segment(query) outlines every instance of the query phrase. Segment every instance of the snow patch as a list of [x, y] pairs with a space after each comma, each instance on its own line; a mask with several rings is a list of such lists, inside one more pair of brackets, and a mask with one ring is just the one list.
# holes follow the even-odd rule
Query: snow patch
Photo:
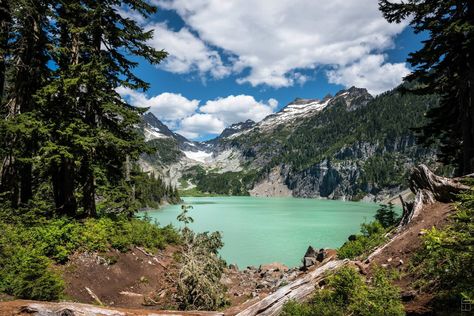
[[200, 162], [204, 163], [212, 158], [212, 152], [198, 151], [197, 152], [191, 151], [183, 151], [183, 152], [187, 158]]
[[145, 128], [144, 131], [145, 141], [149, 141], [155, 139], [163, 138], [167, 138], [169, 137], [159, 132], [154, 129], [156, 128], [150, 129], [152, 128]]

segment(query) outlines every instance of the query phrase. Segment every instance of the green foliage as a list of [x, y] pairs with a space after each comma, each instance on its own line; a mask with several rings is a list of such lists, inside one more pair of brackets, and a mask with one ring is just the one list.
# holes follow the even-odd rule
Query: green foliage
[[366, 255], [372, 250], [387, 240], [385, 236], [386, 232], [387, 232], [382, 225], [378, 221], [374, 221], [367, 224], [365, 223], [361, 224], [361, 234], [353, 235], [338, 249], [337, 254], [339, 258], [345, 258], [354, 259], [361, 256]]
[[133, 181], [135, 184], [135, 198], [138, 202], [138, 208], [157, 208], [164, 202], [166, 202], [174, 204], [180, 202], [181, 200], [177, 189], [170, 186], [163, 182], [163, 181], [160, 177], [156, 177], [153, 173], [149, 174], [144, 173], [137, 171], [134, 177]]
[[[3, 250], [8, 252], [1, 255], [0, 261], [0, 291], [24, 299], [47, 300], [56, 300], [60, 298], [64, 287], [64, 283], [60, 276], [53, 269], [51, 259], [45, 256], [38, 250], [27, 247], [18, 246], [13, 249], [8, 248]], [[6, 248], [3, 244], [1, 248]]]
[[380, 206], [381, 208], [377, 210], [375, 217], [375, 218], [384, 228], [388, 228], [395, 225], [399, 222], [400, 218], [394, 209], [394, 207], [393, 203], [389, 202], [388, 205], [382, 204]]
[[419, 50], [410, 54], [408, 61], [412, 66], [414, 70], [405, 80], [413, 83], [407, 86], [407, 90], [420, 94], [437, 94], [441, 96], [440, 105], [429, 110], [426, 115], [427, 119], [419, 129], [421, 140], [428, 144], [439, 144], [440, 156], [444, 162], [448, 164], [452, 163], [456, 165], [460, 174], [467, 174], [474, 171], [472, 165], [474, 141], [474, 125], [472, 120], [474, 104], [474, 92], [472, 88], [474, 69], [471, 61], [473, 50], [472, 42], [474, 37], [474, 3], [470, 0], [411, 0], [403, 1], [379, 0], [380, 9], [387, 20], [392, 23], [399, 23], [406, 19], [416, 32], [428, 35]]
[[161, 228], [151, 222], [146, 215], [144, 220], [139, 219], [113, 218], [104, 217], [97, 219], [88, 219], [82, 222], [68, 218], [57, 218], [46, 220], [40, 217], [36, 221], [25, 224], [20, 221], [11, 220], [10, 222], [0, 221], [0, 275], [0, 291], [23, 298], [46, 300], [56, 300], [61, 296], [63, 285], [61, 278], [53, 269], [53, 265], [65, 263], [70, 255], [76, 251], [106, 251], [110, 249], [125, 251], [134, 246], [142, 246], [150, 250], [161, 249], [171, 243], [178, 243], [180, 238], [177, 231], [169, 226]]
[[[135, 126], [140, 123], [140, 114], [146, 110], [130, 106], [120, 96], [116, 90], [120, 87], [130, 89], [148, 89], [148, 84], [133, 74], [136, 62], [131, 60], [132, 56], [143, 58], [152, 64], [158, 64], [167, 54], [149, 46], [149, 40], [153, 35], [152, 31], [146, 31], [134, 20], [122, 16], [117, 9], [123, 6], [146, 19], [157, 9], [143, 0], [108, 0], [87, 2], [46, 0], [31, 1], [20, 0], [2, 2], [2, 11], [8, 19], [2, 26], [2, 55], [7, 62], [8, 77], [3, 67], [0, 72], [1, 91], [0, 152], [1, 169], [0, 188], [0, 197], [14, 208], [27, 208], [44, 183], [48, 183], [52, 192], [48, 198], [54, 201], [57, 215], [65, 215], [78, 218], [97, 216], [97, 211], [130, 214], [138, 208], [134, 194], [134, 183], [130, 176], [130, 169], [141, 153], [146, 150], [144, 140]], [[146, 204], [155, 199], [142, 192], [145, 197], [141, 203]], [[96, 206], [96, 200], [100, 200], [100, 205]]]
[[334, 274], [328, 277], [328, 284], [327, 288], [317, 291], [310, 301], [306, 303], [288, 302], [284, 307], [281, 315], [288, 316], [320, 316], [341, 315], [376, 316], [393, 316], [404, 315], [403, 306], [400, 300], [398, 289], [390, 283], [391, 279], [385, 270], [379, 269], [375, 271], [372, 282], [368, 285], [354, 268], [343, 267]]
[[413, 272], [418, 279], [425, 280], [425, 283], [422, 289], [437, 293], [439, 301], [439, 305], [444, 307], [455, 306], [462, 297], [470, 299], [474, 298], [474, 220], [474, 193], [472, 190], [460, 195], [455, 214], [451, 218], [452, 224], [442, 229], [430, 228], [423, 237], [423, 248], [418, 252], [413, 260]]
[[215, 310], [222, 307], [226, 304], [225, 293], [225, 289], [220, 281], [223, 272], [226, 265], [225, 261], [218, 256], [218, 250], [223, 246], [221, 233], [217, 232], [209, 233], [210, 232], [198, 233], [193, 232], [187, 225], [194, 220], [187, 214], [192, 207], [183, 205], [182, 209], [182, 213], [178, 216], [178, 220], [184, 223], [185, 227], [181, 230], [183, 250], [179, 258], [180, 267], [178, 276], [177, 289], [177, 299], [180, 309], [187, 310]]
[[222, 173], [210, 172], [206, 172], [201, 166], [198, 166], [187, 169], [182, 179], [188, 180], [189, 179], [196, 184], [197, 195], [207, 193], [211, 194], [240, 196], [249, 195], [248, 191], [253, 185], [257, 178], [257, 173], [255, 170], [235, 172], [226, 172]]

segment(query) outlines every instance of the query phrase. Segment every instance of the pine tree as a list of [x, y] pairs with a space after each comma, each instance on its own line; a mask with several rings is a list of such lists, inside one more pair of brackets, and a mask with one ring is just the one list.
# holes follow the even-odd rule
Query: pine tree
[[427, 144], [439, 142], [442, 161], [457, 165], [459, 174], [466, 174], [474, 172], [474, 2], [470, 0], [408, 0], [400, 2], [394, 2], [387, 0], [379, 0], [380, 9], [388, 21], [399, 23], [403, 20], [409, 19], [416, 33], [428, 33], [429, 38], [423, 42], [423, 48], [411, 54], [408, 60], [416, 70], [405, 79], [416, 83], [410, 90], [420, 94], [436, 93], [441, 96], [440, 106], [427, 112], [427, 117], [431, 120], [428, 124], [419, 130], [421, 134], [421, 140]]
[[0, 83], [6, 78], [6, 62], [8, 57], [8, 64], [10, 80], [8, 87], [2, 89], [3, 99], [2, 106], [5, 119], [2, 123], [2, 144], [8, 150], [4, 154], [1, 168], [0, 191], [9, 191], [12, 206], [25, 205], [29, 202], [33, 195], [33, 166], [32, 159], [38, 148], [39, 127], [35, 112], [37, 108], [34, 95], [44, 82], [48, 72], [47, 64], [48, 60], [46, 27], [47, 2], [39, 0], [34, 2], [20, 0], [10, 3], [2, 3], [6, 15], [10, 14], [11, 19], [8, 23], [2, 37], [6, 37], [6, 44], [2, 49], [4, 69]]
[[[94, 216], [96, 212], [95, 202], [99, 188], [104, 195], [111, 190], [124, 190], [131, 194], [131, 186], [126, 183], [126, 160], [136, 159], [143, 148], [144, 143], [133, 126], [139, 122], [141, 111], [125, 103], [114, 90], [121, 85], [137, 89], [147, 89], [148, 85], [133, 74], [132, 70], [137, 64], [129, 59], [129, 55], [141, 56], [152, 64], [160, 62], [167, 54], [162, 51], [158, 51], [148, 46], [147, 41], [152, 37], [152, 32], [143, 30], [135, 21], [122, 17], [116, 10], [116, 6], [127, 6], [145, 16], [155, 13], [155, 8], [140, 0], [128, 0], [78, 1], [68, 0], [57, 4], [53, 10], [53, 19], [57, 21], [54, 32], [56, 56], [54, 61], [58, 66], [52, 81], [40, 91], [39, 96], [43, 111], [44, 119], [48, 121], [51, 133], [51, 140], [43, 150], [43, 157], [50, 167], [56, 204], [59, 213], [77, 216], [78, 204], [75, 193], [77, 188], [82, 188], [79, 204], [82, 216]], [[127, 195], [123, 194], [122, 203], [129, 203]]]

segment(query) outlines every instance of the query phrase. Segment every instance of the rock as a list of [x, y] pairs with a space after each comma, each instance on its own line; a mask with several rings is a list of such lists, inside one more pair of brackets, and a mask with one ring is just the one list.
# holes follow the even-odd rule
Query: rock
[[239, 271], [239, 269], [237, 265], [235, 264], [230, 264], [229, 267], [230, 270], [238, 272], [236, 271]]
[[417, 293], [415, 290], [408, 290], [410, 291], [405, 291], [401, 293], [401, 297], [402, 301], [407, 302], [412, 300], [416, 297]]
[[313, 247], [311, 246], [309, 246], [304, 256], [305, 257], [312, 257], [316, 258], [317, 257], [317, 253]]
[[254, 298], [258, 296], [259, 295], [255, 292], [252, 292], [251, 294], [252, 298]]
[[426, 234], [426, 231], [425, 230], [421, 230], [418, 234], [420, 236], [422, 236]]
[[275, 271], [280, 272], [286, 272], [290, 269], [288, 267], [280, 263], [276, 262], [268, 264], [265, 264], [260, 266], [258, 271], [261, 273], [265, 274], [266, 273]]
[[318, 262], [316, 258], [314, 257], [304, 257], [303, 260], [303, 267], [304, 269], [308, 269], [310, 267], [314, 265]]
[[398, 267], [399, 266], [400, 266], [404, 264], [404, 261], [401, 259], [399, 259]]
[[322, 262], [326, 257], [326, 251], [324, 249], [320, 249], [316, 257], [316, 260], [320, 262]]
[[221, 284], [228, 286], [230, 286], [232, 284], [232, 280], [228, 277], [224, 276], [221, 279]]
[[366, 268], [363, 263], [359, 262], [360, 261], [355, 261], [354, 263], [358, 268], [361, 274], [366, 275], [367, 275], [367, 271]]
[[393, 259], [391, 257], [387, 259], [387, 262], [391, 262]]

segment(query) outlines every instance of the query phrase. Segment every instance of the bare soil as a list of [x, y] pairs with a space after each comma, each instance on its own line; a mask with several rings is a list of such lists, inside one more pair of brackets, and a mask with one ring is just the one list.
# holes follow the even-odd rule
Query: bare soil
[[401, 274], [401, 279], [395, 281], [395, 284], [400, 288], [402, 295], [408, 296], [409, 293], [414, 294], [414, 298], [404, 302], [406, 313], [409, 315], [429, 315], [433, 312], [431, 305], [433, 297], [432, 293], [419, 293], [413, 286], [416, 280], [409, 270], [410, 261], [415, 252], [421, 248], [423, 231], [435, 227], [439, 229], [445, 226], [449, 223], [449, 215], [453, 214], [455, 208], [450, 204], [446, 204], [437, 202], [431, 205], [425, 206], [418, 217], [415, 218], [410, 222], [402, 233], [391, 240], [387, 246], [376, 256], [371, 261], [368, 266], [368, 274], [370, 275], [372, 268], [381, 266], [388, 268], [397, 269]]
[[92, 253], [76, 253], [62, 269], [66, 285], [66, 296], [75, 301], [83, 303], [101, 303], [108, 306], [115, 306], [131, 308], [143, 308], [144, 306], [164, 308], [173, 307], [172, 295], [175, 290], [174, 280], [171, 276], [176, 269], [173, 257], [176, 247], [170, 246], [152, 256], [140, 248], [135, 248], [125, 254], [115, 251], [102, 254]]

